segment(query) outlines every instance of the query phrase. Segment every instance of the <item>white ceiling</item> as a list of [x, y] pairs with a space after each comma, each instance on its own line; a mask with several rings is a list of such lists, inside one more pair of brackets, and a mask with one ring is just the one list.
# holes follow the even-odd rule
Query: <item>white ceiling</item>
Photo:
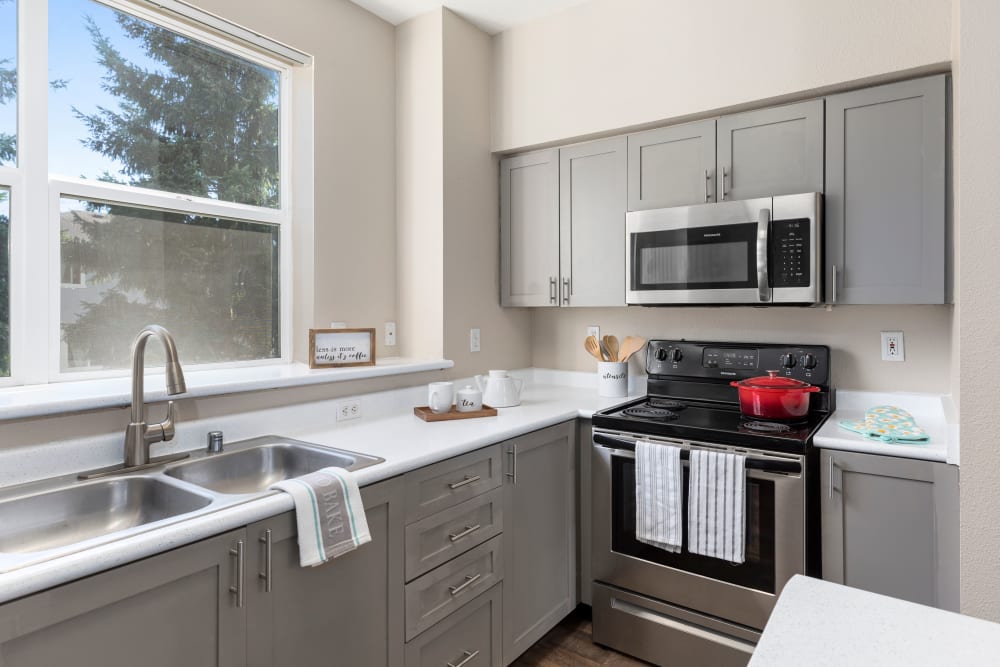
[[574, 5], [580, 4], [587, 0], [389, 0], [351, 0], [355, 3], [395, 25], [432, 10], [440, 6], [445, 6], [489, 34], [495, 34], [516, 25], [549, 15]]

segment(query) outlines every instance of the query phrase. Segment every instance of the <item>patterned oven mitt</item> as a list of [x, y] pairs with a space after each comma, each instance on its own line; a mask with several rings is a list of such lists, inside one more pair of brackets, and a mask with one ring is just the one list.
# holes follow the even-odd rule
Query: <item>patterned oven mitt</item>
[[917, 444], [927, 442], [931, 439], [928, 434], [916, 424], [913, 417], [906, 411], [894, 406], [877, 406], [867, 410], [864, 421], [843, 420], [838, 423], [840, 427], [853, 432], [859, 433], [867, 439], [891, 443]]

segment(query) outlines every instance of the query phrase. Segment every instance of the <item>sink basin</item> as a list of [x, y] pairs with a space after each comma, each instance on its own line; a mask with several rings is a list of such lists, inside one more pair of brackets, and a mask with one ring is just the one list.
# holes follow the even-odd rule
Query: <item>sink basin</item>
[[211, 498], [152, 477], [125, 477], [82, 484], [0, 502], [0, 553], [31, 553], [60, 547], [198, 510], [210, 504]]
[[278, 481], [304, 475], [326, 467], [335, 466], [352, 471], [382, 462], [383, 459], [343, 450], [327, 448], [290, 440], [264, 437], [259, 439], [260, 443], [235, 451], [215, 455], [181, 464], [167, 470], [166, 474], [177, 479], [225, 494], [243, 494], [263, 492]]

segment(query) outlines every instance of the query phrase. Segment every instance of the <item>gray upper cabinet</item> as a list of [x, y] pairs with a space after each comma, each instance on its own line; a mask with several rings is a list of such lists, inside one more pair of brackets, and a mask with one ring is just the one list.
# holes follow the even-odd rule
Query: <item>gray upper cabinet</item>
[[249, 548], [247, 564], [247, 666], [252, 667], [278, 667], [285, 665], [400, 666], [403, 662], [403, 562], [402, 480], [398, 478], [362, 489], [362, 496], [372, 541], [323, 565], [304, 568], [300, 566], [295, 515], [291, 512], [250, 525], [247, 529]]
[[560, 303], [567, 306], [625, 306], [625, 228], [627, 159], [627, 144], [624, 136], [560, 149]]
[[910, 601], [958, 611], [959, 552], [958, 517], [958, 468], [948, 464], [850, 452], [823, 450], [821, 464], [822, 547], [823, 579]]
[[811, 101], [721, 117], [717, 122], [718, 155], [716, 167], [718, 171], [717, 196], [719, 201], [824, 191], [824, 133], [823, 100]]
[[831, 303], [864, 304], [925, 304], [946, 302], [946, 75], [942, 75], [844, 93], [827, 98], [826, 179], [827, 301]]
[[568, 422], [531, 433], [503, 443], [507, 464], [504, 499], [503, 650], [504, 664], [509, 664], [576, 607], [576, 518], [575, 481], [576, 451], [575, 446], [576, 422]]
[[559, 156], [557, 150], [545, 150], [504, 159], [500, 162], [501, 228], [501, 306], [544, 306], [557, 304], [557, 285], [559, 278]]
[[628, 136], [628, 210], [633, 211], [698, 204], [715, 201], [716, 137], [716, 121], [713, 119], [652, 130]]
[[246, 551], [246, 533], [241, 529], [80, 580], [0, 606], [0, 664], [4, 667], [51, 667], [57, 665], [100, 665], [104, 667], [176, 667], [180, 665], [239, 667], [246, 664], [245, 609], [230, 588], [238, 585], [235, 551], [240, 543]]

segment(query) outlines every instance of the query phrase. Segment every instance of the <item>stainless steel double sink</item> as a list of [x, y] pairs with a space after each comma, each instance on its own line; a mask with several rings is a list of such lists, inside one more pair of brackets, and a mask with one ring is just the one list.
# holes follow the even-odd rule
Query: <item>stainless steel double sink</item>
[[354, 471], [382, 462], [380, 458], [276, 436], [264, 436], [227, 445], [227, 451], [216, 454], [198, 453], [191, 459], [168, 465], [164, 469], [130, 474], [94, 481], [76, 482], [67, 477], [26, 484], [0, 491], [0, 572], [88, 547], [128, 537], [137, 533], [225, 508], [262, 496], [276, 482], [332, 466]]

